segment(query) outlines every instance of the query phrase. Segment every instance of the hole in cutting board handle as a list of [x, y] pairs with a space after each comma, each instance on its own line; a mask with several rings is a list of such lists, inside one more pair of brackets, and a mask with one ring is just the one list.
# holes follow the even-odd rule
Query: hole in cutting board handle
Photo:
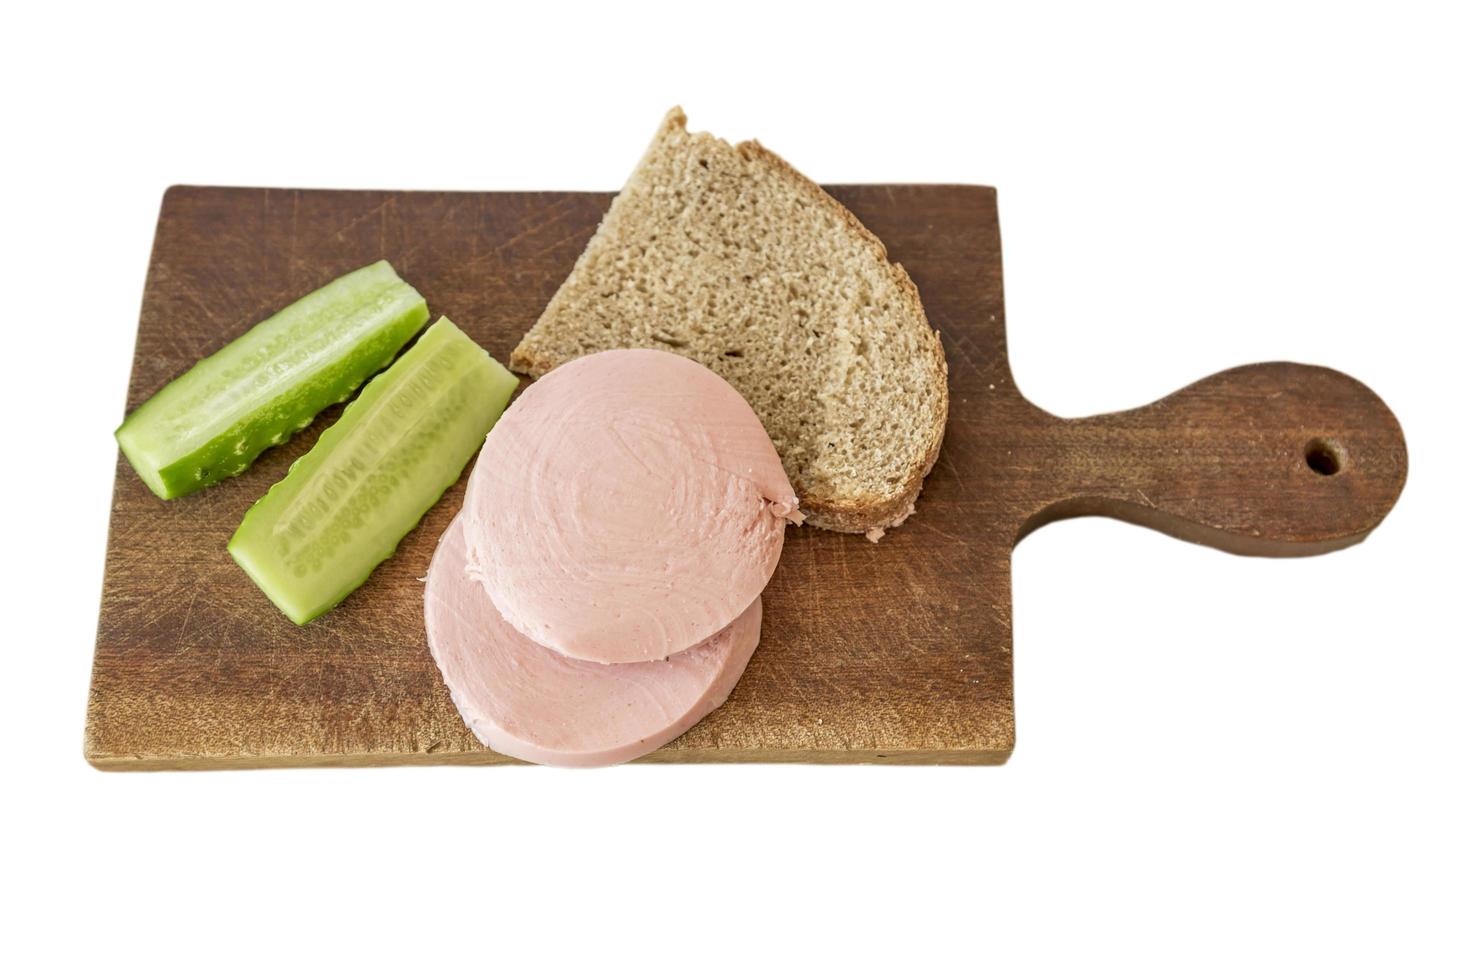
[[1315, 438], [1308, 442], [1304, 451], [1304, 458], [1309, 468], [1317, 474], [1328, 477], [1338, 474], [1341, 470], [1344, 453], [1341, 447], [1331, 439]]

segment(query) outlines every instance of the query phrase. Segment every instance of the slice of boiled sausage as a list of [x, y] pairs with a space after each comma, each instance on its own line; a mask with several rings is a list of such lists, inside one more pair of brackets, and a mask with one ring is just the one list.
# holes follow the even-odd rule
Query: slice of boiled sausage
[[453, 521], [438, 545], [428, 575], [425, 596], [425, 618], [429, 647], [462, 717], [479, 740], [494, 751], [530, 762], [575, 767], [610, 765], [630, 760], [670, 742], [724, 702], [742, 674], [758, 642], [761, 622], [759, 597], [727, 627], [690, 650], [662, 661], [610, 665], [570, 659], [537, 645], [508, 624], [467, 570], [462, 515]]
[[497, 609], [519, 632], [566, 656], [604, 664], [659, 660], [689, 648], [727, 626], [753, 603], [768, 582], [781, 552], [786, 524], [800, 519], [795, 494], [761, 422], [737, 391], [708, 368], [676, 355], [654, 350], [614, 350], [582, 357], [553, 370], [527, 389], [491, 430], [469, 482], [463, 511], [470, 559]]

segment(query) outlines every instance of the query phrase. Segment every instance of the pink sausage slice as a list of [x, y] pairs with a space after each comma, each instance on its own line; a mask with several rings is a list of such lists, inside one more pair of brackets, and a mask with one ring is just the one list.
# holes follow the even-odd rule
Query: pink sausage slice
[[680, 735], [724, 702], [743, 672], [759, 640], [762, 607], [758, 597], [732, 624], [695, 648], [662, 661], [608, 666], [566, 658], [533, 643], [503, 620], [479, 584], [467, 575], [462, 516], [455, 518], [441, 540], [430, 566], [425, 593], [425, 619], [430, 649], [462, 717], [479, 740], [494, 751], [533, 763], [586, 768], [625, 762], [656, 749]]
[[770, 439], [748, 404], [726, 381], [692, 360], [654, 350], [614, 350], [582, 357], [553, 370], [527, 389], [491, 430], [469, 482], [463, 512], [470, 560], [492, 601], [507, 621], [532, 640], [569, 657], [605, 664], [660, 660], [713, 636], [748, 608], [767, 584], [781, 553], [787, 522], [800, 520], [796, 497]]

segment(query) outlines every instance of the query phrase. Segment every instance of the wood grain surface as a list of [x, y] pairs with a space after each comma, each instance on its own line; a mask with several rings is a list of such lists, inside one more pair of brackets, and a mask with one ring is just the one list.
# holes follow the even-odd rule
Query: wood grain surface
[[[942, 452], [911, 520], [875, 545], [858, 536], [795, 528], [767, 593], [762, 644], [728, 704], [648, 761], [1001, 763], [1013, 748], [1010, 551], [1023, 535], [1051, 519], [1101, 513], [1246, 555], [1308, 555], [1358, 542], [1385, 517], [1403, 485], [1408, 464], [1403, 437], [1391, 412], [1367, 387], [1327, 368], [1264, 363], [1225, 371], [1141, 409], [1088, 419], [1061, 420], [1033, 406], [1015, 389], [1006, 354], [999, 237], [994, 190], [971, 186], [863, 185], [828, 188], [880, 237], [915, 280], [950, 361], [951, 415]], [[329, 615], [303, 628], [288, 623], [232, 562], [224, 547], [245, 511], [339, 413], [333, 409], [285, 446], [267, 453], [242, 476], [177, 501], [158, 501], [119, 458], [85, 739], [85, 757], [100, 769], [148, 769], [504, 762], [476, 742], [459, 718], [426, 650], [419, 578], [463, 495], [462, 479], [363, 587]], [[133, 409], [172, 377], [280, 307], [341, 273], [385, 257], [426, 296], [434, 315], [446, 314], [502, 361], [565, 277], [612, 197], [601, 193], [406, 193], [174, 187], [164, 197], [145, 291], [127, 408]]]

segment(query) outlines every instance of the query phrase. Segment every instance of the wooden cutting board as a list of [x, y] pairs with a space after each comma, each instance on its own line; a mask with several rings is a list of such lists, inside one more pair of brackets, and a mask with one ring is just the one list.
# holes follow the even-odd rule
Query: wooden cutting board
[[[1014, 747], [1009, 557], [1019, 538], [1049, 520], [1103, 513], [1245, 555], [1310, 555], [1358, 542], [1383, 519], [1400, 492], [1408, 465], [1402, 433], [1389, 409], [1363, 384], [1329, 369], [1277, 362], [1227, 370], [1141, 409], [1093, 418], [1061, 420], [1033, 406], [1016, 390], [1007, 362], [995, 193], [985, 187], [883, 185], [828, 188], [885, 242], [916, 282], [948, 354], [952, 406], [944, 447], [911, 520], [875, 545], [858, 536], [795, 528], [766, 595], [762, 645], [728, 703], [650, 761], [1001, 763]], [[502, 762], [478, 744], [460, 720], [425, 648], [420, 583], [436, 541], [461, 503], [461, 480], [371, 579], [336, 610], [306, 628], [289, 624], [233, 563], [224, 547], [243, 514], [339, 414], [333, 409], [284, 447], [267, 453], [245, 475], [183, 499], [160, 502], [119, 459], [85, 740], [85, 757], [100, 769], [148, 769]], [[172, 377], [283, 305], [349, 269], [386, 257], [430, 302], [503, 361], [565, 277], [613, 196], [605, 193], [403, 193], [174, 187], [164, 197], [143, 303], [127, 409], [133, 409]]]

